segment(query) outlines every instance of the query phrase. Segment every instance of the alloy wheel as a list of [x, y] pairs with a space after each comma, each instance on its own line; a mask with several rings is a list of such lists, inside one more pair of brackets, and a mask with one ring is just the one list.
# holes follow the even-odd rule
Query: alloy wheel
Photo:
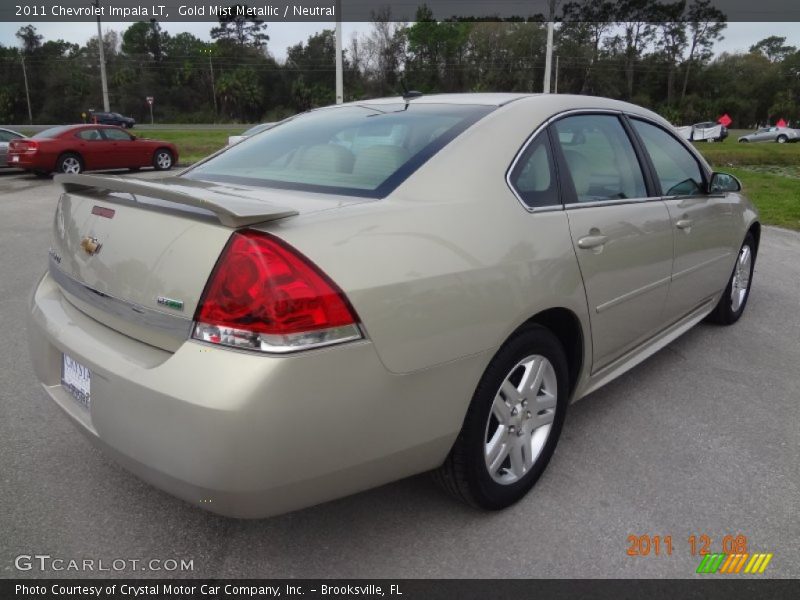
[[485, 429], [484, 448], [485, 465], [492, 479], [501, 484], [508, 485], [517, 482], [530, 471], [542, 451], [550, 434], [555, 416], [558, 395], [556, 371], [550, 361], [541, 355], [532, 355], [523, 359], [513, 367], [504, 380], [495, 396]]
[[81, 166], [80, 161], [75, 157], [71, 156], [66, 158], [62, 162], [62, 172], [66, 174], [79, 174], [81, 171]]
[[746, 300], [749, 288], [752, 264], [752, 251], [749, 245], [745, 244], [740, 251], [735, 268], [731, 286], [731, 310], [737, 313]]

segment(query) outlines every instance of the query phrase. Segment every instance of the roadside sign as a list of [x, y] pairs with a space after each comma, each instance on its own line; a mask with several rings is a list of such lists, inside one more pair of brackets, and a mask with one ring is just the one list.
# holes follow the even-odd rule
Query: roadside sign
[[730, 116], [726, 113], [719, 117], [717, 121], [720, 124], [726, 127], [729, 127], [732, 122], [732, 120]]
[[150, 96], [146, 97], [146, 100], [149, 105], [152, 106], [154, 102], [154, 97]]

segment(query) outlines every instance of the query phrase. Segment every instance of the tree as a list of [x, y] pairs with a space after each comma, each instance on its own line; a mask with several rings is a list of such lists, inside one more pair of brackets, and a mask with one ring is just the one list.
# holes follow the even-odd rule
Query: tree
[[619, 17], [622, 21], [622, 27], [623, 33], [620, 37], [624, 64], [626, 97], [630, 101], [634, 95], [635, 66], [640, 60], [645, 49], [653, 40], [655, 33], [655, 29], [652, 23], [655, 21], [651, 11], [653, 4], [648, 0], [622, 0], [618, 6], [619, 10]]
[[35, 26], [29, 24], [19, 29], [15, 35], [22, 43], [22, 52], [26, 54], [31, 54], [36, 50], [41, 47], [43, 36], [38, 34]]
[[764, 55], [771, 63], [781, 62], [791, 55], [797, 52], [797, 47], [786, 45], [786, 37], [773, 36], [769, 36], [749, 48], [750, 53], [758, 53]]
[[676, 3], [659, 5], [654, 10], [654, 15], [658, 18], [656, 44], [666, 65], [667, 75], [667, 105], [671, 105], [674, 98], [674, 91], [675, 77], [678, 59], [683, 55], [687, 42], [684, 14], [686, 4], [684, 0], [680, 0]]
[[689, 54], [687, 59], [681, 96], [681, 100], [685, 99], [692, 62], [696, 59], [700, 61], [708, 60], [711, 56], [714, 43], [722, 38], [721, 32], [726, 28], [725, 15], [719, 10], [711, 5], [710, 0], [695, 0], [689, 8], [686, 16], [689, 32]]
[[259, 49], [264, 48], [270, 37], [266, 34], [267, 23], [255, 17], [245, 17], [247, 6], [238, 4], [232, 6], [231, 12], [218, 18], [219, 26], [212, 28], [210, 34], [213, 39], [234, 43], [239, 46], [251, 46]]

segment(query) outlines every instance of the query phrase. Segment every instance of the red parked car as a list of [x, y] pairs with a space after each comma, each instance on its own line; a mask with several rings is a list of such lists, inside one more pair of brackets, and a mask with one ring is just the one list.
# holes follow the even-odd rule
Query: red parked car
[[42, 175], [53, 172], [76, 174], [86, 170], [125, 168], [137, 169], [141, 167], [151, 166], [158, 170], [168, 170], [178, 161], [178, 152], [176, 146], [170, 142], [138, 138], [119, 127], [102, 125], [85, 125], [81, 124], [49, 128], [29, 138], [11, 141], [8, 150], [8, 166], [21, 168]]

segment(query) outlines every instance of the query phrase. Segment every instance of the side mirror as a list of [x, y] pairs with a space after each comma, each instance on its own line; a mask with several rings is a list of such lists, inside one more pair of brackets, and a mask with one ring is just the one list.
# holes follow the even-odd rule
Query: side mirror
[[136, 141], [138, 139], [136, 135], [131, 134], [131, 137], [132, 141]]
[[716, 172], [712, 174], [708, 192], [713, 193], [737, 192], [742, 189], [742, 185], [738, 179], [732, 175], [720, 172]]

